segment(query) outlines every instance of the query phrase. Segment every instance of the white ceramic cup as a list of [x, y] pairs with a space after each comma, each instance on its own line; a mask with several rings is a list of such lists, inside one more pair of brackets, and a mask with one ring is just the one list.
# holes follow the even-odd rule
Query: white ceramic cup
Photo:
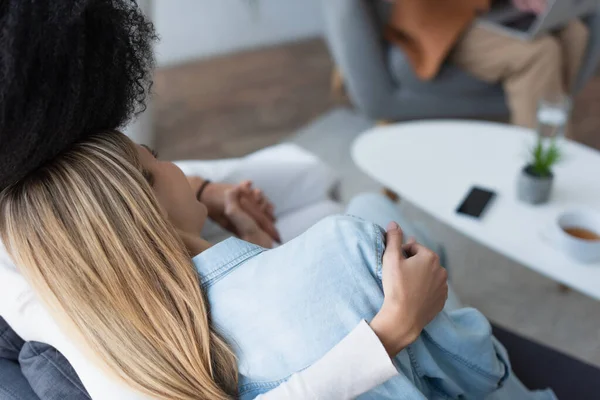
[[575, 237], [567, 233], [564, 229], [569, 228], [578, 228], [585, 229], [600, 235], [600, 213], [596, 211], [583, 209], [579, 210], [571, 210], [563, 212], [559, 215], [557, 220], [556, 235], [557, 241], [560, 246], [568, 255], [577, 260], [584, 263], [591, 263], [600, 261], [600, 240], [587, 240]]

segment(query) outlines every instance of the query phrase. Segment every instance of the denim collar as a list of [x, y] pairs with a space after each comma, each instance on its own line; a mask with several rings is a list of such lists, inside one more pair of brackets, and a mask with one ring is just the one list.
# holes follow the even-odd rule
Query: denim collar
[[231, 237], [213, 246], [194, 257], [192, 260], [200, 276], [203, 288], [207, 288], [227, 274], [240, 264], [266, 250], [267, 249], [261, 247], [239, 239]]

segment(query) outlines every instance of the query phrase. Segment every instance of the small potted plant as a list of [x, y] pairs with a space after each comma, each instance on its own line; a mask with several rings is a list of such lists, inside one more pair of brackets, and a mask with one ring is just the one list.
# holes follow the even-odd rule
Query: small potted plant
[[531, 158], [530, 163], [523, 168], [518, 180], [517, 194], [519, 199], [524, 202], [532, 204], [541, 204], [546, 203], [549, 199], [553, 183], [553, 175], [552, 168], [561, 158], [561, 154], [555, 138], [548, 140], [538, 136], [537, 142], [531, 151]]

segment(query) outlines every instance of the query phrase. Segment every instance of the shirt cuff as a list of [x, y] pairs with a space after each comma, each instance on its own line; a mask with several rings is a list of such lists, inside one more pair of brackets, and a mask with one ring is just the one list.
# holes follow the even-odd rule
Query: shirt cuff
[[320, 360], [311, 367], [304, 371], [305, 382], [310, 386], [317, 399], [352, 399], [376, 387], [399, 373], [379, 339], [367, 322], [363, 320], [340, 342], [333, 348]]

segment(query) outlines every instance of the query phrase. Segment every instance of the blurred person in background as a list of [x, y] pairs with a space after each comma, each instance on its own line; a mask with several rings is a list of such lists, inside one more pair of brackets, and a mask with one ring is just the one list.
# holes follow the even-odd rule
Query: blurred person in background
[[[477, 16], [489, 10], [493, 0], [458, 0], [446, 1], [424, 0], [395, 0], [392, 13], [386, 32], [386, 38], [403, 49], [419, 78], [426, 80], [435, 78], [443, 62], [447, 59], [479, 79], [492, 83], [503, 82], [511, 115], [511, 123], [533, 129], [536, 124], [536, 111], [538, 101], [545, 96], [566, 93], [570, 93], [586, 49], [589, 33], [587, 27], [579, 20], [572, 20], [561, 29], [553, 34], [546, 34], [529, 41], [516, 38], [473, 22]], [[538, 15], [544, 12], [548, 4], [547, 0], [512, 0], [513, 5], [521, 11]]]

